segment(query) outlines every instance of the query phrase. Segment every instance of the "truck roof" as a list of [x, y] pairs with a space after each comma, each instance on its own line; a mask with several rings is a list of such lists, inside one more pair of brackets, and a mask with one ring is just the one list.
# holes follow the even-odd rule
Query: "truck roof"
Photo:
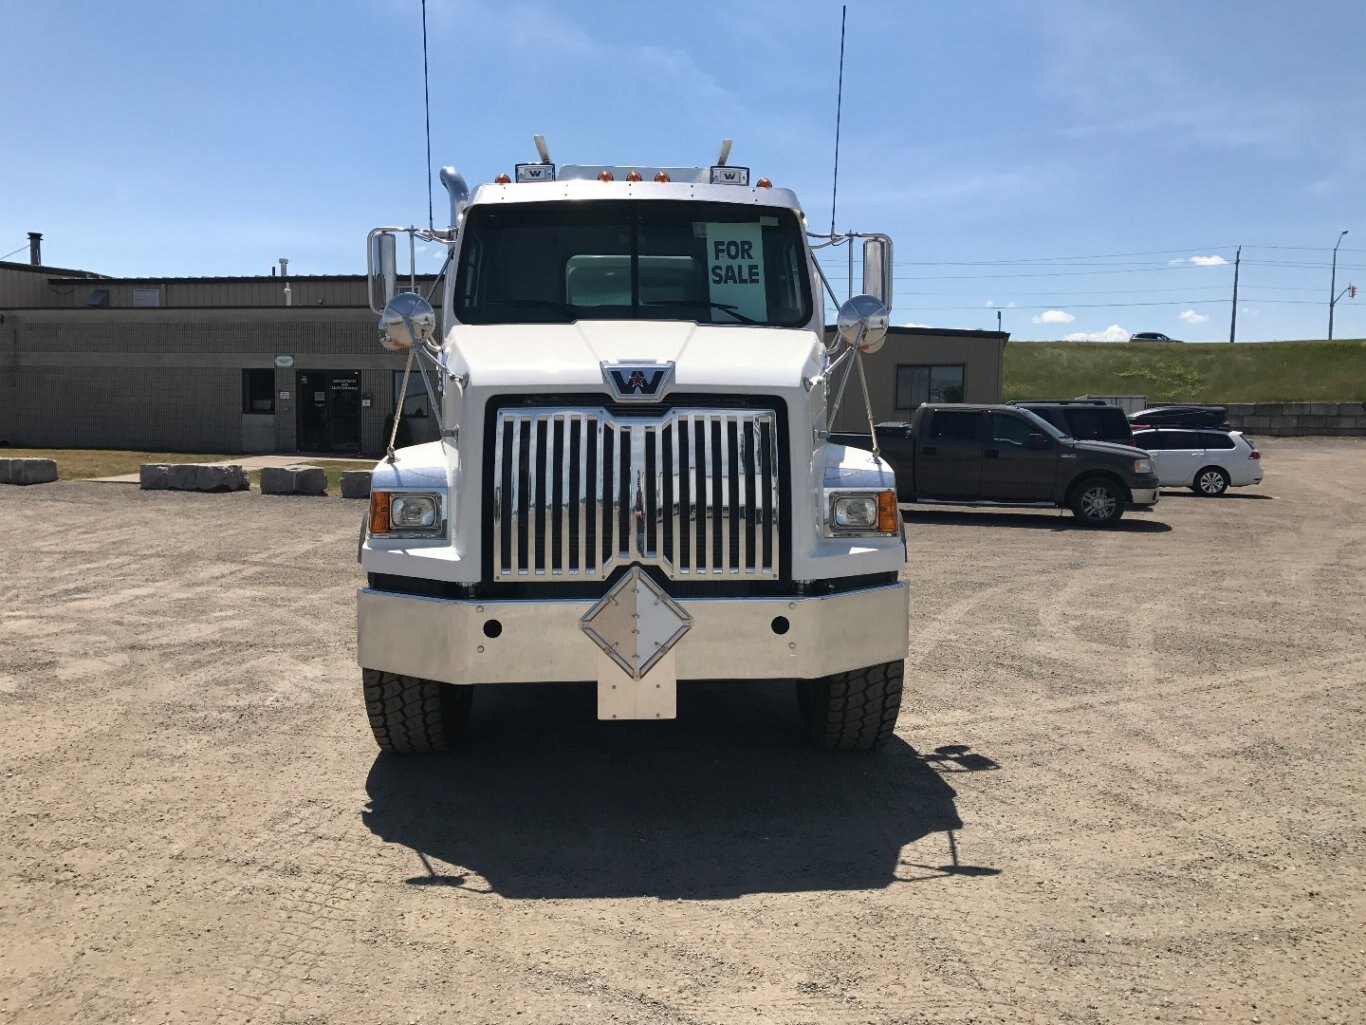
[[469, 202], [470, 206], [509, 202], [522, 203], [586, 199], [696, 201], [753, 205], [789, 209], [801, 214], [800, 204], [794, 192], [789, 189], [674, 181], [656, 182], [646, 174], [659, 169], [643, 167], [618, 169], [624, 174], [638, 169], [644, 180], [637, 182], [618, 180], [604, 182], [594, 178], [500, 184], [488, 183], [474, 187]]

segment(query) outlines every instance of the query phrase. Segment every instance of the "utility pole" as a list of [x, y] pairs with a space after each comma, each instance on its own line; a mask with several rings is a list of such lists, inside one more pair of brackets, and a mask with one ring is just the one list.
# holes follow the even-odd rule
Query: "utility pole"
[[1241, 247], [1239, 245], [1235, 258], [1235, 273], [1233, 285], [1232, 311], [1231, 315], [1230, 336], [1229, 341], [1231, 345], [1235, 342], [1236, 330], [1236, 320], [1238, 297], [1238, 287]]
[[1332, 265], [1332, 274], [1330, 280], [1330, 296], [1328, 330], [1328, 340], [1331, 341], [1333, 337], [1333, 317], [1335, 304], [1337, 300], [1335, 284], [1336, 258], [1337, 251], [1343, 237], [1348, 234], [1349, 230], [1344, 229], [1340, 234], [1333, 250]]
[[996, 315], [998, 323], [998, 332], [1002, 332], [1002, 313], [999, 309], [996, 311]]

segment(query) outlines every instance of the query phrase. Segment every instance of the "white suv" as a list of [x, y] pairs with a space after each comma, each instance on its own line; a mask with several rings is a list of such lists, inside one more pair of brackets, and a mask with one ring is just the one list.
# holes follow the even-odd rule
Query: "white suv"
[[1190, 487], [1197, 495], [1214, 496], [1223, 494], [1228, 488], [1258, 484], [1264, 479], [1258, 450], [1239, 431], [1195, 428], [1140, 428], [1134, 430], [1134, 445], [1150, 452], [1161, 485]]

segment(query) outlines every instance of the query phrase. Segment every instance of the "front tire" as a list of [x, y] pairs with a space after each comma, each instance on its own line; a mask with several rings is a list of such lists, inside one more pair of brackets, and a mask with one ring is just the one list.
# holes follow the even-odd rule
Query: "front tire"
[[473, 687], [459, 686], [371, 669], [362, 669], [362, 682], [367, 715], [376, 742], [382, 751], [398, 754], [430, 753], [447, 751], [459, 742], [468, 723]]
[[797, 680], [798, 694], [805, 729], [809, 740], [819, 749], [834, 751], [868, 751], [880, 746], [892, 736], [900, 707], [904, 676], [904, 662], [896, 661], [867, 667], [812, 680]]
[[1126, 499], [1124, 492], [1115, 482], [1102, 477], [1090, 477], [1075, 486], [1069, 504], [1076, 518], [1085, 527], [1106, 527], [1117, 523], [1123, 515]]
[[1222, 495], [1228, 489], [1230, 482], [1229, 474], [1221, 468], [1216, 466], [1210, 466], [1202, 469], [1197, 473], [1191, 486], [1192, 490], [1198, 495], [1205, 497], [1216, 497]]

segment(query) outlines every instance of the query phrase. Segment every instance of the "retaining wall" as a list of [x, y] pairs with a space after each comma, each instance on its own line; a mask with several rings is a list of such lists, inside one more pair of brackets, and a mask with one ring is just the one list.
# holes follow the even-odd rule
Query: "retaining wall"
[[1234, 429], [1244, 431], [1251, 435], [1278, 436], [1366, 436], [1366, 403], [1226, 403], [1229, 423]]

